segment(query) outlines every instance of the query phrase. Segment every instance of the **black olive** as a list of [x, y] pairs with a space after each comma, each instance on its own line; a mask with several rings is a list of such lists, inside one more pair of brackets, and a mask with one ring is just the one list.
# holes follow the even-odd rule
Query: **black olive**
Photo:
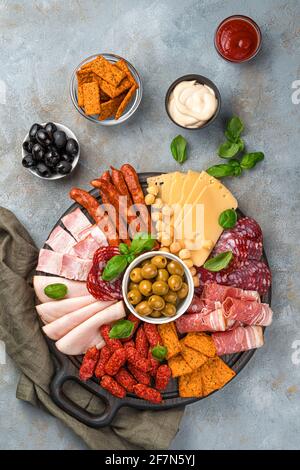
[[33, 159], [37, 162], [39, 162], [43, 160], [45, 153], [45, 151], [43, 147], [38, 143], [35, 143], [32, 149], [32, 153]]
[[65, 175], [69, 173], [72, 169], [72, 164], [70, 162], [64, 161], [60, 161], [56, 167], [58, 173]]
[[73, 163], [74, 159], [75, 158], [71, 155], [69, 155], [65, 153], [63, 153], [62, 155], [61, 153], [60, 159], [61, 157], [61, 161], [65, 161], [71, 163]]
[[24, 141], [22, 145], [23, 149], [27, 152], [30, 153], [32, 152], [33, 144], [34, 146], [33, 142], [32, 142], [28, 140], [29, 141]]
[[56, 150], [54, 149], [46, 152], [44, 159], [45, 164], [49, 167], [52, 168], [56, 167], [60, 160], [60, 156]]
[[43, 163], [38, 163], [36, 167], [37, 173], [41, 176], [47, 178], [49, 178], [52, 174], [49, 168]]
[[38, 143], [42, 145], [43, 147], [47, 147], [52, 143], [52, 139], [45, 130], [46, 129], [39, 129], [36, 134], [36, 138]]
[[65, 132], [63, 131], [55, 131], [53, 135], [54, 142], [55, 146], [59, 149], [65, 148], [65, 146], [67, 142], [67, 137]]
[[35, 167], [36, 163], [31, 154], [27, 154], [22, 160], [22, 165], [27, 168], [31, 168]]
[[50, 122], [48, 123], [44, 126], [44, 128], [48, 134], [49, 136], [53, 138], [53, 135], [54, 133], [57, 129], [56, 125], [54, 123]]
[[76, 156], [78, 152], [78, 144], [76, 140], [71, 138], [69, 139], [68, 140], [66, 146], [66, 153], [73, 156]]
[[30, 129], [29, 134], [29, 138], [31, 141], [35, 141], [37, 132], [38, 130], [42, 129], [42, 126], [39, 124], [35, 123], [35, 125], [34, 123]]

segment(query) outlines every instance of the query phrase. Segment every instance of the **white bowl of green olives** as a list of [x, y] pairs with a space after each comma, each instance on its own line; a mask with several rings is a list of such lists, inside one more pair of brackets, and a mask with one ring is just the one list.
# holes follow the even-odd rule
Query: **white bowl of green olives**
[[136, 258], [128, 267], [124, 275], [122, 283], [122, 291], [124, 300], [127, 307], [136, 317], [145, 322], [156, 324], [161, 324], [170, 322], [175, 320], [185, 313], [192, 301], [194, 293], [194, 285], [191, 273], [182, 260], [175, 255], [159, 251], [151, 251], [143, 254]]
[[33, 174], [43, 179], [54, 180], [62, 178], [70, 174], [75, 168], [79, 160], [80, 152], [79, 143], [74, 133], [67, 127], [59, 123], [51, 122], [40, 124], [36, 123], [32, 125], [22, 144], [22, 165]]

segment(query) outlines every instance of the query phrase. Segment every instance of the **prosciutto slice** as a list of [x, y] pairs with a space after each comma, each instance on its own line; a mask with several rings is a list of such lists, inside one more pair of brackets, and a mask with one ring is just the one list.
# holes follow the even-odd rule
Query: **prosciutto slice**
[[91, 347], [95, 346], [99, 349], [103, 347], [105, 343], [99, 331], [100, 325], [107, 324], [120, 319], [126, 316], [123, 300], [112, 305], [99, 313], [97, 313], [90, 318], [73, 329], [62, 338], [56, 342], [57, 349], [63, 353], [69, 355], [76, 355], [83, 354]]
[[212, 338], [216, 347], [217, 354], [218, 356], [235, 353], [252, 349], [256, 349], [264, 345], [263, 331], [261, 326], [247, 326], [245, 327], [239, 326], [233, 329], [233, 330], [221, 333], [217, 332], [212, 334]]
[[46, 244], [50, 247], [56, 252], [62, 253], [66, 253], [75, 245], [76, 241], [69, 233], [60, 226], [57, 226], [51, 233], [47, 241], [46, 240]]
[[82, 232], [92, 227], [92, 225], [89, 220], [83, 213], [80, 209], [79, 207], [72, 212], [63, 217], [61, 220], [68, 231], [72, 234], [74, 238], [78, 241], [82, 238]]
[[75, 256], [59, 253], [49, 250], [41, 249], [39, 255], [38, 265], [36, 269], [43, 272], [56, 275], [58, 276], [62, 276], [68, 279], [72, 279], [76, 280], [83, 281], [87, 280], [88, 274], [92, 266], [92, 260], [84, 260]]
[[207, 332], [222, 331], [226, 331], [226, 322], [223, 313], [222, 309], [217, 309], [205, 315], [201, 312], [192, 314], [184, 315], [176, 320], [176, 326], [180, 334], [181, 333], [207, 331]]
[[255, 325], [266, 326], [270, 325], [272, 321], [273, 313], [271, 309], [268, 304], [263, 303], [259, 303], [255, 301], [247, 300], [241, 300], [236, 298], [229, 297], [222, 303], [224, 317], [228, 320], [234, 320], [247, 325]]
[[65, 299], [84, 296], [90, 296], [86, 286], [86, 282], [81, 282], [64, 279], [60, 277], [48, 276], [43, 276], [37, 275], [33, 277], [33, 284], [36, 295], [40, 301], [44, 303], [53, 302], [56, 304], [61, 301], [57, 301], [48, 297], [44, 292], [45, 287], [51, 284], [58, 283], [62, 283], [66, 285], [68, 289]]
[[217, 301], [223, 302], [227, 297], [231, 297], [237, 299], [246, 300], [254, 300], [260, 303], [260, 296], [257, 291], [245, 290], [234, 287], [218, 284], [214, 282], [207, 282], [204, 287], [202, 297], [207, 302], [208, 300]]
[[114, 303], [111, 301], [98, 301], [81, 308], [73, 312], [67, 314], [46, 325], [42, 328], [45, 334], [50, 338], [54, 340], [58, 340], [64, 336], [76, 327], [90, 318], [97, 313], [101, 312], [108, 307]]
[[43, 323], [49, 323], [63, 316], [64, 315], [96, 302], [96, 299], [91, 295], [87, 295], [85, 296], [77, 297], [60, 300], [54, 302], [52, 301], [46, 302], [36, 306], [36, 309]]

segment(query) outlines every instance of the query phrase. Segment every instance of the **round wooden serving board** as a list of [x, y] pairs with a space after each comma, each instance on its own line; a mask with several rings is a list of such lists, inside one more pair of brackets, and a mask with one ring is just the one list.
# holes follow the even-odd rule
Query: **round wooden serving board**
[[[141, 409], [162, 410], [187, 405], [204, 398], [179, 398], [177, 379], [172, 379], [167, 389], [163, 394], [163, 402], [160, 404], [152, 404], [138, 398], [134, 394], [129, 394], [123, 399], [119, 399], [113, 396], [105, 390], [101, 388], [96, 378], [91, 379], [86, 382], [81, 382], [78, 377], [78, 371], [81, 364], [82, 356], [67, 356], [61, 353], [56, 349], [54, 341], [46, 338], [50, 349], [55, 359], [56, 371], [52, 379], [50, 386], [50, 393], [53, 400], [56, 404], [66, 412], [86, 425], [91, 427], [98, 428], [109, 425], [120, 408], [126, 406]], [[64, 384], [68, 381], [74, 381], [103, 401], [104, 405], [104, 409], [103, 413], [99, 415], [91, 414], [85, 409], [70, 400], [64, 392]], [[254, 350], [234, 354], [221, 357], [237, 374], [244, 368], [255, 352]], [[145, 191], [147, 178], [161, 174], [162, 173], [140, 173], [139, 178], [142, 186]], [[61, 218], [76, 209], [79, 205], [75, 202], [61, 217], [53, 229], [57, 226], [61, 224]], [[271, 287], [268, 292], [261, 300], [271, 305]], [[94, 189], [89, 192], [94, 196], [100, 199], [98, 190]], [[268, 264], [265, 253], [263, 253], [263, 260]], [[239, 210], [238, 210], [239, 218], [245, 215]], [[87, 212], [81, 208], [87, 217]], [[45, 275], [45, 273], [38, 272], [36, 273]], [[45, 244], [44, 248], [48, 248]]]

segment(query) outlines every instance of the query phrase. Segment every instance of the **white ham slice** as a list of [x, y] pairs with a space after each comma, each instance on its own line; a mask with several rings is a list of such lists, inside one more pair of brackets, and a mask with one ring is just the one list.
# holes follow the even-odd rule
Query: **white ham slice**
[[72, 212], [63, 217], [61, 220], [68, 231], [72, 234], [74, 238], [78, 241], [81, 239], [80, 234], [86, 230], [91, 228], [93, 226], [92, 225], [89, 220], [83, 213], [80, 209], [79, 207]]
[[41, 249], [39, 255], [38, 265], [36, 269], [40, 271], [59, 276], [62, 276], [68, 279], [72, 279], [81, 281], [85, 281], [92, 266], [92, 260], [85, 260], [71, 255], [59, 253], [49, 250]]
[[261, 347], [264, 343], [263, 331], [261, 326], [249, 326], [245, 327], [239, 326], [232, 330], [222, 333], [213, 333], [212, 338], [216, 347], [217, 354], [218, 356], [240, 352]]
[[113, 301], [97, 301], [89, 305], [83, 307], [78, 310], [68, 313], [50, 323], [49, 323], [42, 328], [45, 334], [50, 338], [54, 340], [58, 340], [64, 336], [68, 333], [73, 329], [84, 322], [97, 313], [101, 312], [108, 307], [114, 303]]
[[76, 240], [65, 230], [60, 226], [57, 226], [51, 233], [46, 243], [49, 246], [56, 252], [62, 253], [66, 253], [76, 244]]
[[91, 234], [85, 238], [74, 245], [69, 253], [69, 254], [77, 256], [80, 258], [87, 259], [93, 259], [95, 252], [100, 246], [98, 242], [93, 238]]
[[234, 320], [247, 325], [252, 325], [269, 326], [272, 322], [273, 313], [269, 305], [264, 303], [260, 303], [255, 301], [243, 300], [227, 297], [222, 305], [224, 317], [228, 320]]
[[100, 325], [107, 324], [120, 319], [126, 316], [123, 301], [121, 301], [112, 305], [101, 312], [96, 314], [72, 330], [66, 335], [58, 341], [56, 343], [57, 349], [63, 353], [69, 355], [76, 355], [83, 354], [91, 347], [96, 346], [100, 349], [105, 343], [99, 331]]
[[260, 296], [257, 291], [245, 290], [239, 288], [228, 286], [218, 284], [214, 282], [207, 282], [204, 287], [201, 297], [203, 299], [206, 301], [208, 300], [217, 301], [223, 302], [227, 297], [231, 297], [243, 300], [254, 300], [260, 303]]
[[53, 301], [46, 302], [36, 306], [36, 309], [43, 323], [49, 323], [63, 316], [64, 315], [96, 302], [96, 299], [91, 295], [86, 295], [84, 296], [64, 299], [53, 302]]
[[33, 284], [35, 293], [38, 298], [42, 303], [47, 302], [56, 302], [54, 303], [60, 302], [50, 298], [44, 293], [44, 288], [50, 284], [58, 283], [62, 283], [66, 285], [68, 289], [65, 299], [84, 296], [88, 296], [89, 294], [85, 282], [79, 282], [66, 279], [59, 277], [37, 275], [33, 277]]

